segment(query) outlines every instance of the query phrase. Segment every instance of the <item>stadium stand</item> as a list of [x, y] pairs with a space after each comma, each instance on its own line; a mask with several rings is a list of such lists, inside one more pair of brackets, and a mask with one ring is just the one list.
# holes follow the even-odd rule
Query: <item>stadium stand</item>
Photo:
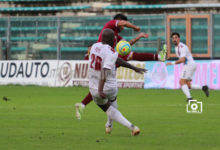
[[[0, 18], [0, 33], [3, 50], [10, 49], [15, 56], [16, 53], [27, 52], [33, 55], [35, 59], [41, 59], [49, 57], [52, 59], [57, 57], [51, 57], [47, 54], [59, 55], [60, 50], [63, 59], [67, 58], [70, 59], [74, 58], [81, 59], [83, 58], [83, 53], [87, 52], [87, 46], [97, 41], [98, 35], [104, 24], [112, 18], [112, 15], [118, 12], [122, 12], [126, 14], [131, 14], [133, 9], [138, 13], [142, 13], [142, 15], [128, 15], [129, 21], [141, 27], [141, 31], [149, 34], [149, 39], [142, 39], [133, 46], [133, 51], [142, 52], [157, 52], [158, 42], [159, 39], [163, 43], [168, 40], [169, 36], [168, 31], [172, 32], [175, 31], [180, 32], [182, 41], [186, 43], [190, 41], [192, 43], [191, 48], [193, 53], [200, 53], [205, 54], [209, 51], [212, 51], [212, 57], [220, 57], [220, 44], [217, 42], [220, 38], [219, 29], [219, 14], [208, 13], [209, 17], [210, 18], [197, 19], [192, 18], [189, 24], [189, 18], [187, 21], [187, 17], [182, 17], [182, 19], [175, 19], [180, 15], [185, 16], [182, 12], [206, 10], [203, 13], [210, 8], [215, 8], [217, 11], [220, 6], [220, 4], [212, 3], [196, 3], [194, 0], [193, 3], [185, 4], [180, 0], [176, 1], [170, 1], [166, 0], [160, 3], [149, 0], [149, 5], [143, 4], [147, 2], [131, 1], [103, 1], [102, 4], [95, 0], [81, 1], [76, 0], [74, 1], [64, 0], [66, 1], [57, 0], [0, 0], [0, 13], [3, 17]], [[137, 36], [137, 33], [130, 29], [125, 29], [121, 34], [127, 41]], [[59, 17], [4, 17], [6, 15], [27, 15], [25, 14], [38, 15], [62, 15]], [[171, 14], [169, 12], [177, 11], [178, 14], [173, 18], [170, 19]], [[192, 33], [191, 37], [187, 36], [187, 32], [189, 26]], [[160, 13], [160, 10], [168, 14], [157, 15], [151, 13]], [[30, 1], [36, 5], [28, 5]], [[171, 47], [171, 53], [175, 52], [174, 51], [173, 47]], [[214, 24], [208, 28], [208, 23]], [[213, 45], [213, 48], [209, 46], [212, 41]], [[71, 17], [64, 16], [68, 13]], [[46, 1], [49, 3], [41, 3]], [[212, 30], [212, 34], [208, 32]], [[111, 15], [104, 15], [110, 13]]]
[[0, 0], [0, 2], [48, 2], [61, 1], [65, 1], [63, 0]]
[[120, 9], [169, 9], [186, 8], [213, 8], [220, 7], [220, 4], [218, 3], [213, 3], [209, 4], [168, 4], [152, 5], [112, 5], [104, 7], [102, 8], [105, 9], [113, 9], [111, 10]]
[[[5, 33], [1, 39], [6, 42], [7, 40], [7, 33], [3, 31], [7, 28], [8, 21], [10, 25], [10, 40], [13, 44], [12, 48], [15, 54], [17, 49], [19, 53], [28, 49], [29, 52], [35, 53], [35, 57], [39, 53], [45, 58], [44, 54], [48, 56], [48, 52], [56, 53], [58, 48], [57, 44], [58, 36], [60, 37], [59, 40], [60, 47], [63, 57], [68, 56], [69, 58], [69, 53], [75, 54], [75, 52], [81, 52], [85, 53], [87, 50], [87, 46], [97, 41], [98, 39], [98, 35], [103, 26], [107, 21], [111, 19], [111, 16], [104, 16], [100, 17], [37, 17], [33, 18], [27, 17], [22, 17], [18, 18], [14, 17], [9, 19], [4, 18], [5, 27], [0, 27], [0, 32], [1, 34]], [[150, 37], [147, 39], [143, 39], [138, 43], [137, 43], [133, 49], [135, 51], [144, 52], [142, 51], [156, 52], [156, 46], [158, 38], [161, 38], [164, 42], [165, 38], [165, 19], [164, 15], [157, 15], [153, 16], [129, 16], [129, 21], [135, 23], [141, 27], [143, 31], [149, 33]], [[122, 36], [127, 40], [130, 40], [135, 37], [137, 33], [134, 32], [130, 29], [126, 29], [122, 32]], [[1, 20], [0, 23], [4, 23]], [[143, 23], [147, 25], [143, 26]], [[59, 29], [59, 35], [57, 33]], [[78, 58], [82, 59], [82, 56]]]
[[58, 6], [56, 7], [25, 7], [9, 8], [0, 8], [0, 12], [11, 12], [16, 11], [14, 12], [23, 11], [21, 12], [26, 11], [54, 11], [69, 10], [80, 10], [88, 8], [90, 8], [90, 6]]
[[213, 17], [213, 56], [216, 57], [220, 57], [220, 45], [219, 41], [220, 39], [220, 20], [219, 22], [220, 18], [220, 14], [214, 14]]

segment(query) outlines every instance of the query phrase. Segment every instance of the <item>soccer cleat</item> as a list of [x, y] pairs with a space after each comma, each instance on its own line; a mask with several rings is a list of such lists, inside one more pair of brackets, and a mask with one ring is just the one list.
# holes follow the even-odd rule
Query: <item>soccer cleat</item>
[[135, 125], [132, 131], [131, 130], [131, 135], [134, 136], [135, 136], [139, 135], [140, 131], [140, 129], [136, 126]]
[[203, 92], [204, 92], [207, 97], [209, 96], [209, 90], [208, 85], [207, 87], [206, 85], [202, 87]]
[[110, 134], [112, 130], [112, 126], [105, 126], [105, 132], [106, 134]]
[[76, 118], [79, 120], [81, 120], [81, 116], [83, 112], [83, 108], [81, 103], [76, 103], [75, 106], [76, 114]]
[[167, 47], [165, 43], [163, 46], [163, 48], [159, 53], [158, 55], [160, 56], [158, 57], [160, 61], [164, 62], [166, 59], [167, 51]]
[[193, 100], [193, 98], [187, 98], [187, 103], [191, 100]]

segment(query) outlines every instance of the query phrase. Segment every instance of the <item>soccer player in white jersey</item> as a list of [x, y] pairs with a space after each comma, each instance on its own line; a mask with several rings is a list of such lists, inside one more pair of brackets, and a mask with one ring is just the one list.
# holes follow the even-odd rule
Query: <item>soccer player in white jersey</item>
[[193, 58], [191, 53], [188, 48], [184, 43], [180, 42], [180, 37], [179, 33], [175, 32], [171, 34], [172, 41], [175, 46], [175, 50], [176, 54], [179, 59], [176, 61], [166, 63], [167, 67], [169, 65], [173, 65], [177, 64], [184, 63], [184, 65], [183, 69], [181, 73], [180, 80], [180, 85], [183, 92], [186, 96], [187, 97], [187, 101], [192, 100], [192, 97], [189, 89], [202, 89], [208, 98], [209, 94], [208, 87], [207, 85], [201, 86], [199, 85], [195, 85], [191, 84], [192, 79], [194, 74], [196, 70], [196, 64]]
[[[92, 47], [90, 52], [89, 61], [89, 88], [94, 101], [107, 115], [109, 119], [108, 118], [108, 122], [112, 127], [113, 120], [125, 126], [131, 130], [131, 133], [134, 137], [134, 135], [138, 135], [140, 132], [139, 127], [135, 126], [124, 117], [117, 108], [117, 104], [116, 99], [118, 91], [117, 85], [116, 74], [116, 63], [119, 65], [132, 69], [139, 73], [142, 73], [146, 71], [146, 69], [138, 68], [130, 64], [118, 57], [118, 54], [112, 47], [114, 43], [114, 34], [113, 30], [109, 29], [105, 29], [102, 34], [102, 42], [95, 43]], [[112, 128], [108, 128], [110, 133]]]

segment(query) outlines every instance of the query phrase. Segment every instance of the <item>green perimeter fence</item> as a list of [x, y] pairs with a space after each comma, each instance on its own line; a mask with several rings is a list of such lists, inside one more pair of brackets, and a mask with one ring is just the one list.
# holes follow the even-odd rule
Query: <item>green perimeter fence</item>
[[[100, 31], [105, 23], [112, 19], [112, 16], [92, 16], [88, 17], [0, 17], [0, 59], [22, 60], [29, 59], [63, 59], [67, 60], [74, 59], [82, 59], [87, 50], [87, 46], [91, 45], [97, 41]], [[149, 34], [149, 38], [138, 41], [132, 48], [133, 51], [142, 52], [157, 53], [159, 44], [167, 41], [167, 15], [129, 15], [128, 18], [130, 22], [141, 27], [141, 32], [145, 32]], [[194, 49], [198, 53], [204, 53], [204, 47], [209, 45], [201, 44], [203, 40], [212, 39], [211, 44], [211, 54], [210, 58], [216, 58], [220, 57], [220, 44], [218, 41], [220, 38], [220, 14], [210, 14], [211, 18], [211, 34], [202, 33], [203, 29], [208, 29], [208, 24], [201, 21], [202, 26], [198, 22], [193, 23], [192, 37], [194, 45], [192, 45], [192, 52]], [[126, 40], [130, 40], [140, 34], [130, 29], [125, 29], [119, 34]], [[172, 31], [176, 30], [183, 34], [183, 42], [185, 41], [184, 32], [184, 21], [179, 21], [172, 23]]]

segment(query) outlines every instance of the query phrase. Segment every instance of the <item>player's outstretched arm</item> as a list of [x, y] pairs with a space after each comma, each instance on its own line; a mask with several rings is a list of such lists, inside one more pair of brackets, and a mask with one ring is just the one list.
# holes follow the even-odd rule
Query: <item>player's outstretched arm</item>
[[120, 20], [117, 25], [119, 27], [124, 27], [131, 28], [135, 31], [139, 31], [138, 32], [140, 31], [140, 27], [136, 26], [129, 22], [128, 21]]
[[136, 43], [139, 39], [144, 38], [148, 38], [150, 36], [146, 33], [140, 33], [137, 37], [129, 41], [130, 45], [132, 45]]
[[146, 72], [147, 70], [143, 68], [139, 68], [134, 66], [129, 63], [128, 63], [121, 58], [119, 56], [116, 61], [116, 64], [120, 66], [128, 68], [134, 70], [136, 72], [141, 74]]
[[183, 63], [185, 63], [185, 57], [181, 57], [179, 60], [172, 62], [170, 62], [166, 63], [166, 66], [178, 64]]

